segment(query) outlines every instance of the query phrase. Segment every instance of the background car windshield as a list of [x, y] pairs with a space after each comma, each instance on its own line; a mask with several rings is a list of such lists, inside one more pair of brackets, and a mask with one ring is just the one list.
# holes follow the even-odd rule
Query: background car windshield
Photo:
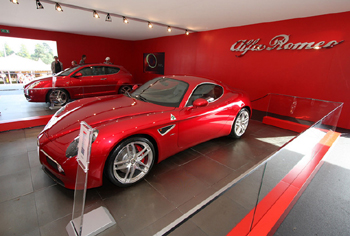
[[146, 83], [135, 91], [132, 95], [138, 99], [160, 105], [171, 107], [177, 107], [179, 106], [188, 87], [187, 83], [182, 81], [168, 78], [158, 78], [150, 81]]
[[58, 76], [68, 76], [69, 75], [79, 67], [75, 67], [73, 68], [67, 69], [55, 75]]

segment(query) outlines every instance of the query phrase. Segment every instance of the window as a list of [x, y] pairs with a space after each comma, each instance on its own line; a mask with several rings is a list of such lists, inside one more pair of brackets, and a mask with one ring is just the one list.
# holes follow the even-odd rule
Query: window
[[106, 70], [106, 74], [115, 74], [119, 72], [121, 70], [117, 67], [105, 67]]
[[104, 75], [105, 73], [104, 74], [104, 69], [105, 67], [98, 66], [94, 66], [93, 68], [92, 66], [92, 75]]
[[207, 100], [209, 103], [212, 102], [213, 102], [222, 96], [223, 92], [223, 88], [221, 86], [213, 84], [202, 84], [197, 87], [192, 94], [187, 103], [187, 106], [192, 106], [194, 101], [199, 98], [203, 98]]
[[79, 72], [82, 73], [82, 76], [91, 76], [92, 74], [92, 67], [86, 67], [77, 72], [78, 74]]
[[134, 97], [140, 100], [160, 105], [171, 107], [177, 107], [179, 106], [188, 87], [187, 83], [179, 80], [167, 78], [156, 78], [146, 83], [136, 90], [132, 95]]

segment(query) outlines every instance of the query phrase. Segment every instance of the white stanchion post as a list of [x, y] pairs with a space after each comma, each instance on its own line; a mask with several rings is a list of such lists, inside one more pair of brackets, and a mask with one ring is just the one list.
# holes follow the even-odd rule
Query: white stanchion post
[[102, 206], [85, 214], [85, 205], [87, 186], [89, 165], [90, 159], [90, 155], [92, 140], [94, 129], [85, 122], [81, 121], [80, 132], [78, 147], [77, 163], [78, 163], [75, 189], [74, 198], [73, 210], [72, 215], [72, 219], [66, 227], [69, 236], [90, 236], [95, 235], [103, 231], [116, 223], [115, 221], [107, 209]]

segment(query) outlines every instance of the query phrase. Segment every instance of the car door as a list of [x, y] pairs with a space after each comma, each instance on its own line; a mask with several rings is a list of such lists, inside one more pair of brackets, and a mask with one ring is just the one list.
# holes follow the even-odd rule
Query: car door
[[[226, 123], [230, 116], [230, 112], [228, 107], [225, 107], [225, 103], [224, 99], [220, 99], [223, 95], [223, 89], [221, 86], [209, 83], [205, 83], [198, 86], [193, 92], [184, 108], [179, 113], [179, 124], [179, 135], [178, 144], [180, 148], [187, 148], [197, 144], [214, 138], [220, 136], [220, 132]], [[203, 107], [193, 107], [193, 102], [199, 98], [203, 98], [208, 101], [208, 105]]]
[[115, 86], [112, 85], [110, 79], [109, 81], [109, 76], [106, 72], [106, 66], [87, 66], [78, 71], [74, 73], [71, 79], [71, 86], [74, 91], [74, 96], [71, 98], [76, 98], [89, 97], [102, 95], [115, 94]]

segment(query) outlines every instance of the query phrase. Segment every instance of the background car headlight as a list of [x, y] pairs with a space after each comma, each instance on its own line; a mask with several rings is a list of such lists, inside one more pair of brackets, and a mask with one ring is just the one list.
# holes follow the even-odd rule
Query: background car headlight
[[[78, 146], [79, 140], [79, 136], [72, 141], [66, 150], [66, 157], [69, 158], [76, 156], [77, 156], [78, 152]], [[99, 132], [98, 130], [94, 130], [92, 136], [92, 144], [96, 139], [97, 137]]]

